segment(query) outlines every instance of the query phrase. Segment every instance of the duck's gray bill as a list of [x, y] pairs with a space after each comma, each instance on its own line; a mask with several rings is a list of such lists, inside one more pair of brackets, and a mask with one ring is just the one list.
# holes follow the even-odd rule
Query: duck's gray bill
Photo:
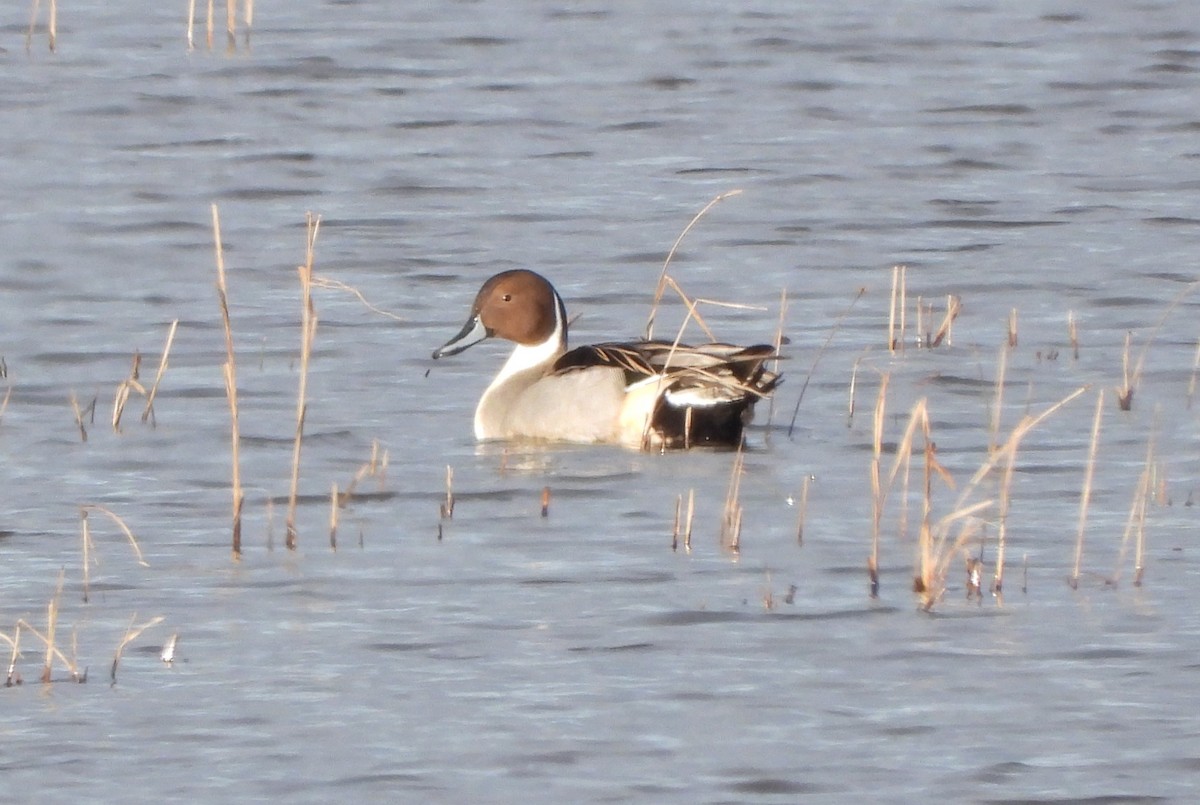
[[447, 343], [432, 353], [434, 359], [457, 354], [477, 343], [488, 338], [491, 334], [477, 315], [470, 318], [460, 332]]

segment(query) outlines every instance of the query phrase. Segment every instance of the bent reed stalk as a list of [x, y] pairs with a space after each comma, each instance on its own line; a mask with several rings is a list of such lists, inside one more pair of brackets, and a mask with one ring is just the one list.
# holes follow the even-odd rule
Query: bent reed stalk
[[231, 483], [232, 505], [232, 553], [235, 560], [241, 559], [241, 521], [244, 498], [241, 481], [239, 449], [240, 443], [236, 363], [228, 303], [226, 277], [221, 236], [218, 205], [213, 202], [211, 209], [217, 271], [217, 289], [222, 318], [226, 350], [226, 360], [222, 367], [231, 421]]
[[301, 325], [301, 354], [295, 435], [293, 447], [292, 466], [286, 522], [286, 547], [290, 550], [296, 550], [297, 534], [295, 523], [303, 433], [307, 410], [307, 388], [308, 372], [317, 325], [317, 318], [312, 299], [312, 281], [315, 256], [315, 244], [320, 224], [320, 217], [310, 212], [306, 214], [306, 259], [304, 264], [298, 267], [302, 296]]

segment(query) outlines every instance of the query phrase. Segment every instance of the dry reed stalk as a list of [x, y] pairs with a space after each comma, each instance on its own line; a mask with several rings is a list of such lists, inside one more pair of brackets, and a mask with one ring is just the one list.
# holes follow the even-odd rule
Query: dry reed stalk
[[886, 406], [886, 393], [890, 375], [882, 374], [874, 411], [873, 426], [872, 460], [870, 467], [870, 475], [872, 494], [872, 523], [871, 546], [867, 564], [869, 579], [870, 598], [878, 598], [879, 588], [878, 564], [881, 526], [886, 497], [882, 486], [880, 473], [881, 467], [882, 440]]
[[186, 31], [186, 37], [187, 49], [189, 52], [194, 50], [194, 34], [195, 4], [196, 0], [188, 0], [188, 5]]
[[214, 0], [207, 0], [206, 31], [206, 44], [207, 50], [211, 51], [213, 47], [214, 34], [215, 14]]
[[1068, 337], [1073, 356], [1073, 360], [1079, 360], [1079, 345], [1077, 320], [1073, 311], [1068, 311]]
[[161, 648], [160, 656], [160, 660], [171, 668], [175, 659], [179, 637], [179, 633], [175, 632], [170, 635]]
[[1131, 538], [1135, 541], [1135, 565], [1134, 586], [1141, 586], [1144, 570], [1145, 524], [1147, 506], [1152, 494], [1152, 479], [1155, 462], [1156, 439], [1153, 431], [1148, 440], [1144, 465], [1138, 481], [1128, 517], [1118, 556], [1117, 565], [1109, 582], [1115, 586], [1118, 581], [1128, 548], [1128, 544]]
[[[764, 309], [753, 306], [699, 298], [691, 299], [670, 275], [664, 275], [666, 284], [677, 292], [689, 310], [678, 330], [658, 375], [657, 386], [659, 394], [667, 380], [674, 356], [681, 343], [688, 324], [694, 319], [712, 342], [717, 340], [699, 313], [698, 305], [705, 304], [734, 309], [759, 310]], [[643, 425], [641, 449], [649, 450], [651, 446], [650, 437], [651, 415], [647, 414]], [[689, 420], [685, 422], [685, 444], [689, 445], [690, 429], [690, 414]]]
[[24, 656], [20, 651], [20, 639], [21, 625], [19, 621], [14, 630], [14, 634], [11, 638], [6, 634], [0, 632], [0, 638], [9, 644], [12, 650], [5, 683], [5, 687], [12, 687], [23, 683], [21, 676], [16, 667], [16, 663], [19, 657]]
[[329, 536], [331, 549], [336, 551], [337, 547], [337, 538], [339, 499], [338, 484], [334, 481], [331, 485], [330, 508], [330, 527]]
[[1017, 308], [1011, 308], [1007, 323], [1007, 345], [1010, 349], [1018, 347], [1018, 313]]
[[810, 482], [813, 476], [806, 474], [803, 481], [800, 497], [796, 531], [797, 537], [797, 544], [802, 546], [804, 542], [804, 531]]
[[[54, 54], [57, 49], [57, 0], [49, 0], [48, 7], [49, 15], [47, 29], [49, 51]], [[28, 53], [32, 46], [32, 40], [40, 10], [40, 0], [34, 0], [32, 4], [31, 17], [25, 40], [25, 48]]]
[[1140, 474], [1135, 490], [1118, 554], [1118, 559], [1113, 573], [1107, 583], [1115, 587], [1119, 581], [1121, 570], [1128, 552], [1128, 543], [1135, 534], [1139, 534], [1138, 541], [1143, 538], [1140, 534], [1144, 534], [1144, 526], [1146, 511], [1146, 503], [1149, 496], [1149, 474], [1148, 467], [1144, 467]]
[[154, 381], [146, 397], [146, 404], [141, 416], [142, 423], [150, 420], [152, 427], [156, 427], [153, 405], [161, 382], [168, 366], [169, 355], [177, 330], [179, 320], [175, 319], [171, 324]]
[[65, 571], [60, 570], [54, 594], [47, 607], [47, 623], [46, 636], [42, 637], [37, 631], [27, 626], [34, 634], [42, 639], [46, 649], [43, 670], [40, 680], [43, 683], [49, 683], [51, 679], [54, 657], [59, 656], [66, 665], [70, 666], [70, 662], [55, 646], [55, 638], [57, 627], [58, 604], [63, 588], [65, 577]]
[[966, 573], [966, 596], [968, 601], [975, 599], [982, 601], [982, 594], [981, 590], [982, 578], [983, 564], [981, 559], [974, 557], [967, 557], [965, 565]]
[[906, 322], [906, 265], [895, 265], [892, 271], [892, 286], [889, 312], [888, 347], [890, 353], [895, 353], [898, 349], [903, 351], [905, 338]]
[[721, 530], [721, 542], [723, 547], [736, 554], [740, 552], [740, 534], [743, 508], [740, 502], [740, 488], [744, 467], [745, 454], [744, 449], [745, 441], [741, 440], [736, 450], [728, 489], [723, 512]]
[[989, 453], [994, 453], [997, 448], [997, 440], [999, 432], [1003, 405], [1004, 387], [1006, 372], [1008, 351], [1002, 348], [999, 352], [989, 428]]
[[139, 636], [146, 630], [165, 620], [163, 616], [158, 616], [140, 625], [136, 625], [136, 612], [131, 619], [130, 624], [115, 651], [110, 674], [111, 681], [109, 686], [115, 686], [117, 679], [117, 669], [125, 647]]
[[694, 513], [694, 488], [690, 488], [689, 490], [684, 533], [684, 544], [685, 552], [691, 553], [691, 542]]
[[[782, 347], [784, 340], [784, 330], [787, 307], [787, 288], [781, 289], [779, 317], [773, 346], [775, 355], [772, 370], [777, 374], [779, 373]], [[769, 399], [767, 422], [767, 429], [768, 439], [771, 432], [770, 424], [772, 424], [775, 406], [775, 398], [773, 394]], [[686, 430], [690, 431], [690, 427]]]
[[807, 373], [794, 409], [787, 433], [788, 438], [791, 438], [801, 405], [808, 386], [822, 358], [845, 319], [858, 301], [866, 292], [866, 287], [860, 287], [856, 295], [838, 317], [814, 359]]
[[1130, 410], [1134, 392], [1139, 385], [1148, 351], [1168, 317], [1187, 295], [1200, 286], [1200, 279], [1186, 285], [1172, 300], [1156, 322], [1150, 335], [1142, 346], [1131, 374], [1129, 370], [1129, 343], [1130, 335], [1127, 334], [1126, 347], [1123, 363], [1124, 384], [1118, 395], [1118, 402], [1122, 410]]
[[540, 516], [544, 518], [548, 517], [551, 494], [549, 486], [544, 486], [541, 493], [541, 503]]
[[1136, 389], [1136, 379], [1131, 376], [1130, 368], [1131, 332], [1127, 331], [1122, 355], [1123, 385], [1117, 389], [1117, 399], [1120, 410], [1127, 411], [1131, 410], [1133, 396]]
[[961, 311], [961, 299], [957, 296], [948, 294], [946, 312], [942, 321], [929, 344], [932, 347], [939, 347], [944, 341], [947, 346], [952, 346], [952, 326]]
[[339, 280], [332, 279], [325, 277], [315, 276], [311, 279], [313, 286], [329, 289], [342, 290], [352, 294], [367, 308], [373, 312], [396, 321], [405, 321], [402, 317], [382, 309], [373, 304], [356, 288]]
[[26, 33], [25, 44], [25, 48], [27, 53], [31, 51], [33, 37], [36, 27], [37, 20], [39, 15], [40, 0], [33, 0], [29, 25]]
[[227, 288], [219, 219], [218, 206], [214, 203], [211, 207], [217, 271], [218, 275], [217, 289], [222, 318], [226, 349], [226, 361], [223, 366], [223, 372], [231, 420], [231, 466], [232, 518], [232, 553], [235, 560], [241, 558], [241, 520], [244, 498], [241, 482], [240, 461], [240, 430], [239, 426], [236, 363], [228, 304]]
[[454, 510], [455, 500], [453, 493], [453, 470], [451, 466], [447, 464], [445, 478], [445, 498], [440, 507], [440, 517], [443, 519], [452, 519]]
[[12, 386], [8, 386], [3, 399], [0, 403], [0, 420], [1, 422], [7, 409], [13, 391]]
[[[916, 590], [920, 598], [922, 610], [929, 611], [942, 599], [950, 567], [954, 559], [976, 535], [980, 522], [977, 515], [994, 504], [993, 500], [984, 500], [967, 507], [957, 509], [942, 517], [930, 527], [929, 565], [918, 575], [914, 577], [914, 588], [920, 585], [921, 589]], [[961, 522], [957, 536], [951, 538], [951, 528], [955, 522]], [[975, 581], [975, 587], [980, 586], [978, 577]], [[976, 565], [975, 571], [981, 570], [981, 565]]]
[[665, 258], [656, 287], [654, 297], [645, 330], [646, 341], [652, 338], [653, 326], [659, 305], [667, 287], [669, 266], [683, 239], [703, 216], [713, 207], [720, 202], [728, 198], [739, 195], [743, 192], [740, 188], [716, 195], [689, 222], [679, 234]]
[[227, 43], [227, 49], [231, 52], [236, 49], [236, 0], [226, 0], [226, 21]]
[[852, 369], [852, 373], [849, 388], [849, 396], [847, 414], [847, 427], [852, 427], [853, 420], [856, 408], [856, 402], [855, 398], [857, 374], [861, 360], [861, 355], [855, 359]]
[[[1187, 398], [1187, 409], [1191, 409], [1197, 385], [1197, 375], [1200, 370], [1200, 338], [1198, 338], [1192, 371], [1188, 387]], [[0, 416], [3, 412], [4, 406], [0, 406]], [[11, 387], [8, 392], [11, 394]], [[7, 395], [5, 402], [7, 404]]]
[[17, 626], [28, 631], [41, 641], [45, 649], [45, 659], [40, 681], [47, 684], [52, 681], [51, 677], [52, 669], [55, 658], [63, 664], [76, 682], [86, 682], [86, 670], [81, 676], [77, 664], [55, 645], [55, 634], [58, 614], [57, 597], [61, 593], [62, 583], [62, 574], [60, 570], [60, 578], [58, 588], [48, 608], [48, 615], [47, 634], [44, 634], [23, 619], [18, 619]]
[[145, 560], [137, 540], [131, 529], [122, 518], [106, 507], [96, 504], [85, 504], [80, 507], [82, 518], [86, 520], [86, 516], [89, 511], [99, 512], [116, 524], [128, 541], [135, 555], [138, 564], [143, 567], [150, 567]]
[[72, 390], [70, 398], [75, 420], [80, 432], [81, 441], [86, 443], [88, 440], [88, 435], [84, 420], [83, 409], [80, 408], [77, 398]]
[[90, 533], [87, 508], [81, 507], [80, 513], [81, 529], [82, 574], [82, 599], [85, 604], [89, 602], [90, 568], [93, 562], [92, 553], [93, 545]]
[[380, 451], [380, 446], [378, 440], [373, 440], [371, 454], [367, 462], [360, 466], [344, 491], [340, 493], [338, 501], [339, 507], [345, 507], [352, 498], [358, 485], [364, 478], [371, 477], [376, 478], [380, 489], [384, 487], [386, 469], [388, 461], [388, 451]]
[[298, 267], [302, 296], [301, 323], [301, 353], [295, 436], [293, 445], [292, 468], [286, 522], [286, 548], [295, 551], [297, 538], [295, 519], [298, 496], [298, 490], [303, 434], [307, 408], [307, 378], [317, 323], [317, 318], [311, 295], [315, 245], [321, 218], [310, 213], [306, 213], [306, 263]]
[[672, 533], [671, 547], [673, 552], [678, 550], [678, 540], [680, 533], [682, 502], [682, 494], [678, 494], [676, 500]]
[[1020, 439], [1023, 434], [1014, 433], [1011, 439], [1013, 448], [1008, 451], [998, 494], [998, 516], [996, 558], [991, 592], [998, 597], [1003, 593], [1003, 580], [1007, 541], [1007, 520], [1011, 503], [1011, 489]]
[[120, 421], [123, 415], [124, 408], [129, 398], [131, 390], [136, 390], [139, 394], [146, 395], [146, 390], [139, 381], [140, 372], [141, 356], [139, 351], [135, 351], [132, 361], [132, 366], [130, 374], [118, 387], [114, 400], [112, 420], [112, 425], [114, 432], [120, 432]]
[[1104, 390], [1100, 389], [1097, 394], [1096, 406], [1090, 440], [1081, 495], [1077, 537], [1072, 574], [1068, 581], [1072, 589], [1077, 589], [1081, 571], [1087, 513], [1090, 500], [1102, 418]]
[[[1017, 424], [1008, 440], [995, 451], [991, 452], [959, 494], [954, 509], [930, 527], [931, 547], [927, 552], [931, 562], [920, 575], [922, 607], [928, 610], [940, 599], [952, 560], [974, 536], [979, 526], [976, 514], [993, 506], [995, 501], [989, 499], [968, 505], [966, 501], [979, 485], [1001, 461], [1010, 462], [1010, 457], [1014, 457], [1023, 437], [1049, 417], [1087, 391], [1088, 386], [1082, 386], [1036, 415], [1027, 415]], [[996, 578], [993, 589], [999, 599], [1002, 592], [1003, 556], [1002, 547], [996, 563]], [[948, 485], [953, 486], [952, 480], [939, 465], [931, 461], [931, 466], [942, 475]], [[950, 527], [957, 521], [962, 521], [957, 538], [950, 540]], [[1007, 484], [1002, 484], [1001, 493], [1007, 495]], [[999, 507], [1003, 512], [1008, 508], [1006, 503]], [[1006, 475], [1011, 476], [1006, 462]], [[910, 418], [910, 431], [914, 424]]]

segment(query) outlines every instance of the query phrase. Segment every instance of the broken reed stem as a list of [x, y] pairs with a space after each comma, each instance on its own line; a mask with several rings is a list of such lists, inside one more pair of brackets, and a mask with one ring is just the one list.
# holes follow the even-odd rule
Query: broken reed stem
[[110, 685], [115, 686], [117, 679], [117, 669], [125, 647], [139, 636], [146, 630], [165, 620], [163, 616], [157, 616], [139, 626], [135, 626], [136, 620], [136, 612], [131, 618], [130, 624], [115, 651], [110, 674], [111, 680]]
[[452, 519], [454, 510], [455, 500], [453, 492], [453, 468], [447, 464], [445, 478], [445, 498], [440, 507], [440, 517], [443, 519]]
[[179, 321], [175, 319], [171, 324], [154, 381], [147, 396], [146, 404], [141, 417], [141, 422], [151, 421], [152, 427], [156, 427], [156, 422], [153, 411], [153, 404], [163, 377], [168, 366], [169, 355], [176, 333]]
[[1011, 349], [1018, 347], [1018, 313], [1017, 308], [1013, 307], [1010, 311], [1007, 323], [1007, 346]]
[[801, 546], [804, 544], [804, 531], [807, 509], [807, 505], [811, 475], [806, 474], [803, 481], [800, 498], [796, 532], [797, 534], [797, 544]]
[[308, 212], [306, 216], [306, 259], [304, 264], [298, 267], [302, 296], [301, 325], [301, 353], [295, 436], [293, 445], [292, 468], [286, 522], [286, 547], [290, 550], [296, 550], [297, 535], [295, 522], [303, 435], [307, 406], [307, 383], [310, 360], [317, 324], [317, 318], [312, 299], [312, 280], [315, 255], [315, 244], [320, 224], [320, 217]]
[[645, 329], [645, 340], [650, 340], [652, 336], [654, 321], [662, 298], [667, 288], [668, 268], [682, 241], [700, 219], [713, 207], [720, 202], [728, 198], [739, 195], [744, 191], [740, 189], [735, 189], [717, 195], [703, 208], [695, 215], [679, 234], [665, 258], [656, 287], [652, 304]]
[[843, 322], [855, 305], [866, 292], [866, 287], [860, 287], [854, 298], [842, 312], [834, 323], [821, 347], [818, 351], [807, 373], [794, 409], [787, 433], [788, 438], [791, 438], [805, 392], [823, 356]]
[[195, 4], [196, 0], [188, 0], [188, 5], [186, 31], [186, 37], [187, 49], [189, 52], [194, 50], [194, 32]]
[[231, 421], [231, 482], [232, 504], [232, 553], [235, 560], [241, 558], [241, 520], [244, 498], [241, 481], [239, 449], [240, 445], [236, 364], [228, 302], [225, 270], [221, 237], [218, 206], [214, 203], [211, 207], [217, 270], [217, 289], [222, 318], [226, 349], [226, 361], [222, 367]]
[[1068, 582], [1073, 589], [1077, 589], [1081, 571], [1087, 513], [1090, 500], [1102, 418], [1104, 390], [1100, 389], [1097, 394], [1096, 405], [1080, 501], [1080, 507], [1076, 546], [1072, 574]]
[[544, 486], [541, 493], [541, 501], [540, 516], [544, 518], [548, 517], [551, 494], [549, 486]]
[[207, 50], [211, 51], [213, 47], [215, 16], [214, 0], [207, 0], [206, 29], [206, 44]]

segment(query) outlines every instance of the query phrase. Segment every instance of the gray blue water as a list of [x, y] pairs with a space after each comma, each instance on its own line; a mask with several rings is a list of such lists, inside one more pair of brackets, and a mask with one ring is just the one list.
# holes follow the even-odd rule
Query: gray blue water
[[[42, 631], [61, 570], [57, 644], [89, 674], [77, 685], [59, 660], [50, 685], [39, 684], [43, 647], [22, 629], [21, 685], [0, 691], [0, 791], [9, 801], [810, 802], [1191, 802], [1200, 768], [1200, 620], [1194, 604], [1200, 453], [1191, 391], [1197, 343], [1200, 158], [1200, 19], [1189, 2], [739, 3], [672, 0], [660, 3], [307, 2], [258, 5], [249, 46], [186, 49], [183, 7], [130, 10], [92, 1], [62, 6], [55, 54], [40, 29], [24, 51], [29, 8], [11, 9], [0, 33], [0, 350], [11, 395], [0, 419], [0, 629], [12, 637], [20, 619]], [[720, 546], [719, 526], [732, 454], [643, 455], [608, 447], [478, 448], [471, 436], [472, 407], [504, 354], [495, 344], [434, 365], [428, 354], [460, 328], [478, 284], [496, 270], [528, 266], [552, 278], [569, 305], [575, 344], [640, 334], [664, 257], [683, 228], [713, 197], [732, 190], [685, 237], [670, 269], [688, 293], [753, 309], [704, 308], [706, 320], [725, 341], [771, 341], [787, 291], [785, 384], [749, 434], [740, 553]], [[1013, 308], [1019, 337], [1008, 355], [999, 437], [1082, 386], [1088, 390], [1024, 437], [1011, 490], [1004, 600], [967, 601], [961, 555], [952, 561], [944, 597], [923, 613], [911, 591], [922, 469], [915, 462], [904, 527], [898, 486], [883, 525], [880, 598], [869, 598], [872, 409], [887, 375], [886, 466], [915, 403], [926, 399], [939, 458], [957, 486], [934, 485], [935, 517], [946, 514], [987, 455], [997, 363]], [[319, 287], [294, 553], [283, 548], [299, 364], [300, 284], [306, 211], [321, 215], [315, 273], [357, 289], [383, 316], [343, 289]], [[242, 561], [230, 559], [230, 449], [210, 204], [219, 205], [239, 376], [245, 509]], [[151, 383], [170, 323], [178, 332], [148, 426], [136, 391], [117, 433], [111, 426], [113, 396], [140, 350], [142, 384]], [[1107, 390], [1079, 589], [1068, 587], [1096, 392]], [[1143, 586], [1122, 537], [1151, 439], [1155, 442]], [[329, 487], [346, 488], [377, 442], [389, 460], [340, 514], [337, 551], [329, 549]], [[962, 299], [951, 344], [923, 350], [914, 324], [917, 296], [940, 318], [949, 294]], [[908, 326], [903, 352], [887, 351], [892, 265], [907, 265]], [[134, 530], [146, 567], [113, 522], [91, 509], [90, 601], [83, 602], [80, 506], [107, 507]], [[694, 489], [698, 501], [691, 551], [670, 548], [676, 499]], [[1131, 412], [1115, 406], [1127, 332], [1142, 368]], [[993, 569], [998, 523], [993, 508], [966, 549]], [[127, 627], [163, 617], [126, 647], [111, 685], [111, 661]], [[454, 468], [455, 516], [439, 519], [447, 465]], [[69, 400], [97, 406], [83, 443]], [[660, 335], [684, 319], [677, 300], [659, 315]], [[796, 536], [804, 478], [810, 478], [802, 546]], [[159, 657], [171, 634], [179, 643], [170, 668]], [[1068, 316], [1078, 320], [1078, 358], [1068, 342]]]

